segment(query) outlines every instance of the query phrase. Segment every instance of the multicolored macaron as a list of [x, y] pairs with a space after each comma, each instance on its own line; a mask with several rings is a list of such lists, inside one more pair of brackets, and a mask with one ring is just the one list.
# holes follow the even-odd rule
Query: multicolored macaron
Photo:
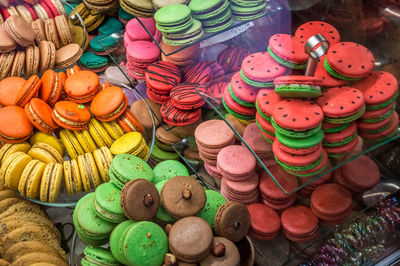
[[294, 98], [316, 98], [321, 96], [321, 87], [323, 83], [321, 78], [310, 76], [298, 76], [292, 75], [290, 76], [283, 76], [279, 77], [274, 80], [275, 89], [275, 93], [283, 97]]
[[191, 110], [196, 109], [202, 107], [205, 103], [205, 101], [200, 94], [200, 93], [204, 91], [204, 87], [198, 86], [197, 84], [187, 83], [183, 83], [173, 87], [170, 92], [171, 103], [176, 107], [183, 110]]
[[256, 122], [259, 127], [263, 132], [264, 136], [268, 141], [272, 143], [274, 141], [275, 131], [271, 123], [272, 112], [275, 105], [283, 99], [271, 89], [260, 89], [257, 95], [255, 104], [257, 111], [256, 118]]
[[305, 51], [304, 46], [301, 39], [287, 34], [275, 34], [269, 39], [268, 53], [275, 61], [283, 66], [294, 69], [303, 69], [306, 67], [306, 63], [308, 56]]
[[[358, 135], [357, 134], [357, 125], [355, 121], [350, 123], [346, 124], [337, 131], [333, 132], [325, 132], [324, 140], [323, 141], [323, 145], [325, 149], [330, 157], [337, 157], [341, 156], [346, 155], [351, 152], [354, 148], [358, 141], [356, 140]], [[331, 153], [334, 151], [343, 151], [343, 153]]]
[[152, 64], [146, 69], [145, 73], [145, 77], [146, 85], [151, 88], [151, 90], [160, 94], [165, 94], [169, 93], [172, 88], [180, 83], [181, 83], [182, 77], [181, 73], [178, 67], [173, 64], [169, 62], [163, 61], [159, 61]]
[[211, 67], [210, 67], [208, 63], [204, 61], [201, 61], [186, 67], [182, 70], [184, 78], [185, 83], [205, 84], [206, 83], [211, 80], [212, 76], [213, 76]]
[[363, 46], [359, 44], [351, 42], [339, 42], [331, 47], [328, 51], [324, 63], [325, 68], [328, 73], [336, 78], [349, 81], [356, 81], [368, 76], [373, 70], [375, 64], [375, 60], [370, 50]]
[[162, 104], [161, 109], [161, 114], [163, 118], [163, 119], [167, 124], [175, 126], [182, 126], [191, 124], [197, 121], [201, 118], [201, 109], [189, 110], [184, 110], [177, 108], [172, 104], [171, 100], [168, 101]]
[[322, 79], [322, 83], [323, 87], [328, 87], [326, 88], [332, 87], [345, 86], [348, 82], [348, 81], [336, 78], [328, 73], [324, 66], [324, 63], [326, 56], [325, 54], [324, 56], [320, 57], [320, 61], [318, 63], [314, 76], [319, 78]]
[[329, 42], [331, 48], [334, 44], [340, 42], [340, 35], [338, 31], [335, 27], [330, 24], [323, 21], [308, 21], [298, 27], [294, 35], [297, 38], [301, 39], [303, 42], [302, 41], [303, 47], [310, 37], [320, 34], [324, 36], [327, 41]]
[[243, 105], [240, 104], [234, 100], [230, 93], [229, 88], [224, 90], [224, 93], [222, 99], [223, 104], [227, 112], [238, 119], [245, 120], [253, 120], [256, 113], [257, 112], [255, 107], [247, 107]]

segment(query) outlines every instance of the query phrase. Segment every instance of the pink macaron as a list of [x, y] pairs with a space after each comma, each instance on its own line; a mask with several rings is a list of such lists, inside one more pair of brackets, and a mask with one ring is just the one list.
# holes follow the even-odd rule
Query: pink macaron
[[[126, 26], [126, 34], [129, 39], [133, 41], [142, 40], [152, 41], [151, 37], [145, 29], [146, 28], [154, 37], [154, 35], [156, 31], [156, 26], [155, 21], [152, 16], [151, 18], [134, 18], [129, 21]], [[141, 22], [145, 27], [145, 28], [139, 23]]]
[[217, 160], [217, 166], [220, 171], [224, 177], [233, 181], [239, 181], [246, 180], [252, 177], [254, 173], [256, 165], [256, 161], [254, 157], [248, 149], [242, 146], [236, 145], [231, 145], [224, 148], [218, 153]]
[[[263, 135], [260, 128], [258, 127], [256, 123], [252, 123], [246, 127], [243, 134], [243, 138], [246, 143], [250, 146], [260, 159], [263, 158], [268, 158], [273, 159], [274, 157], [273, 156], [272, 147], [271, 143], [266, 140]], [[244, 146], [244, 143], [241, 144]], [[272, 125], [271, 126], [273, 129]]]

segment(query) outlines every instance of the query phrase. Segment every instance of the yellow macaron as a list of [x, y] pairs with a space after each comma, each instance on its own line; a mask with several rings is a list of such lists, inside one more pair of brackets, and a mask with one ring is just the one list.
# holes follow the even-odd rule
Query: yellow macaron
[[34, 159], [29, 162], [26, 166], [22, 173], [18, 186], [18, 191], [19, 191], [21, 195], [26, 196], [30, 198], [37, 198], [39, 195], [40, 188], [42, 176], [45, 168], [46, 164], [38, 160]]
[[56, 163], [58, 164], [52, 163], [48, 164], [47, 164], [44, 170], [41, 181], [40, 188], [40, 200], [43, 202], [55, 202], [58, 197], [62, 179], [63, 175], [63, 168], [62, 164]]
[[78, 140], [81, 146], [85, 152], [86, 153], [92, 152], [96, 149], [97, 149], [96, 145], [93, 140], [88, 130], [81, 130], [77, 131], [73, 131], [73, 132], [75, 136]]
[[60, 132], [60, 137], [71, 159], [76, 159], [79, 155], [83, 155], [85, 153], [78, 140], [75, 136], [73, 132], [70, 130], [65, 129]]
[[146, 143], [142, 136], [139, 132], [130, 132], [117, 139], [112, 145], [110, 149], [111, 153], [114, 155], [128, 153], [136, 156], [137, 155], [145, 149], [146, 145]]
[[94, 189], [101, 184], [100, 176], [93, 156], [91, 153], [86, 153], [83, 155], [78, 156], [78, 164], [80, 172], [82, 182], [84, 189], [88, 192]]
[[106, 130], [99, 121], [94, 118], [92, 118], [89, 123], [88, 126], [88, 130], [93, 139], [99, 148], [100, 147], [111, 147], [113, 141], [111, 137]]
[[7, 143], [2, 146], [0, 150], [0, 167], [4, 161], [12, 154], [18, 152], [22, 152], [27, 153], [31, 147], [31, 145], [30, 144], [26, 142], [21, 142], [23, 143], [13, 144]]
[[62, 163], [63, 159], [60, 153], [54, 148], [52, 146], [45, 143], [38, 143], [34, 145], [33, 145], [31, 149], [29, 150], [28, 155], [29, 155], [34, 159], [40, 160], [41, 161], [45, 163]]
[[108, 182], [110, 178], [109, 177], [109, 168], [111, 164], [113, 157], [110, 151], [107, 147], [101, 147], [101, 148], [94, 151], [93, 154], [96, 164], [99, 173], [103, 181], [104, 182]]
[[38, 132], [36, 132], [29, 140], [29, 142], [32, 146], [38, 143], [45, 143], [51, 146], [57, 150], [61, 155], [62, 156], [64, 156], [65, 152], [65, 148], [61, 140], [54, 136], [40, 131]]
[[3, 184], [7, 187], [11, 189], [16, 190], [18, 189], [18, 185], [23, 171], [26, 166], [32, 159], [32, 157], [22, 152], [16, 152], [8, 157], [0, 169], [0, 179]]
[[101, 122], [102, 125], [111, 137], [115, 140], [123, 136], [124, 134], [124, 132], [118, 123], [119, 122], [113, 121], [109, 122]]
[[68, 195], [72, 196], [75, 194], [73, 193], [80, 194], [82, 191], [82, 183], [78, 164], [76, 160], [72, 159], [71, 161], [64, 161], [63, 165], [64, 171], [64, 178], [67, 191]]

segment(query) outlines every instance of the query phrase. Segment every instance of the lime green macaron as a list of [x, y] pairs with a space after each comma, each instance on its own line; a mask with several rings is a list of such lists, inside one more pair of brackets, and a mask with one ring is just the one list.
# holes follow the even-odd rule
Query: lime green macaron
[[103, 219], [107, 221], [115, 223], [119, 223], [127, 219], [123, 213], [120, 203], [120, 189], [110, 182], [104, 183], [97, 187], [95, 191], [95, 198], [93, 201], [93, 207], [98, 215]]
[[206, 190], [205, 193], [206, 191], [207, 200], [205, 205], [201, 211], [197, 214], [197, 216], [203, 219], [213, 228], [214, 226], [214, 219], [217, 212], [218, 208], [222, 205], [227, 201], [223, 195], [217, 191], [211, 190]]
[[189, 176], [189, 173], [186, 167], [181, 162], [174, 160], [167, 160], [160, 163], [156, 166], [153, 168], [154, 176], [153, 183], [156, 184], [164, 180], [168, 180], [176, 176]]
[[106, 249], [100, 247], [96, 247], [91, 245], [89, 245], [84, 249], [84, 253], [85, 257], [81, 260], [81, 265], [84, 266], [106, 265], [109, 266], [116, 266], [120, 265], [118, 261], [112, 256], [111, 252]]
[[123, 264], [128, 265], [128, 263], [123, 256], [122, 251], [119, 247], [119, 244], [122, 237], [123, 232], [130, 226], [136, 223], [136, 222], [129, 220], [127, 220], [117, 225], [113, 230], [110, 236], [110, 249], [112, 254], [117, 260]]

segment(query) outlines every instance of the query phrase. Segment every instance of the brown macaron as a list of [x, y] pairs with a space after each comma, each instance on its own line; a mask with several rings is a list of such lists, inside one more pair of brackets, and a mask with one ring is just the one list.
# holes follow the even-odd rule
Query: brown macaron
[[25, 64], [25, 51], [23, 50], [16, 52], [13, 64], [11, 69], [10, 76], [14, 77], [18, 77], [22, 76], [22, 74]]
[[131, 220], [140, 221], [149, 220], [155, 216], [159, 207], [160, 201], [159, 194], [154, 184], [147, 180], [139, 178], [140, 179], [134, 179], [128, 182], [123, 188], [121, 192], [120, 202], [123, 213]]
[[35, 38], [36, 44], [39, 44], [41, 41], [46, 40], [45, 28], [45, 24], [43, 20], [41, 19], [37, 19], [31, 23], [32, 29], [34, 30], [35, 34]]
[[13, 38], [9, 35], [5, 28], [5, 25], [1, 25], [0, 28], [0, 53], [5, 53], [13, 51], [16, 47], [16, 43]]
[[11, 16], [6, 20], [5, 24], [5, 28], [9, 35], [13, 38], [15, 42], [24, 47], [26, 47], [34, 43], [35, 35], [35, 34], [30, 24], [21, 17], [19, 16]]
[[49, 19], [45, 21], [45, 33], [47, 41], [53, 42], [57, 50], [58, 49], [62, 46], [61, 45], [60, 40], [57, 32], [57, 28], [54, 19]]
[[72, 38], [72, 34], [67, 20], [65, 16], [61, 15], [54, 18], [58, 34], [61, 44], [61, 46], [64, 46], [68, 44], [73, 42]]
[[13, 50], [12, 52], [0, 54], [0, 80], [1, 80], [8, 76], [9, 73], [12, 67], [14, 58], [15, 57], [15, 53]]
[[71, 66], [77, 62], [81, 56], [83, 52], [79, 45], [75, 43], [71, 43], [61, 48], [56, 51], [56, 57], [55, 68], [57, 69], [61, 69], [66, 68]]
[[40, 53], [39, 48], [35, 45], [34, 45], [26, 48], [25, 61], [25, 77], [28, 78], [33, 75], [37, 73], [38, 73], [39, 67]]
[[40, 57], [39, 72], [41, 74], [42, 74], [48, 69], [53, 69], [55, 64], [56, 52], [55, 44], [49, 41], [41, 41], [39, 44]]
[[200, 266], [210, 266], [208, 265], [218, 266], [229, 265], [236, 266], [240, 265], [240, 254], [238, 248], [233, 242], [226, 238], [220, 237], [214, 237], [212, 250], [211, 254], [204, 259], [200, 264]]

